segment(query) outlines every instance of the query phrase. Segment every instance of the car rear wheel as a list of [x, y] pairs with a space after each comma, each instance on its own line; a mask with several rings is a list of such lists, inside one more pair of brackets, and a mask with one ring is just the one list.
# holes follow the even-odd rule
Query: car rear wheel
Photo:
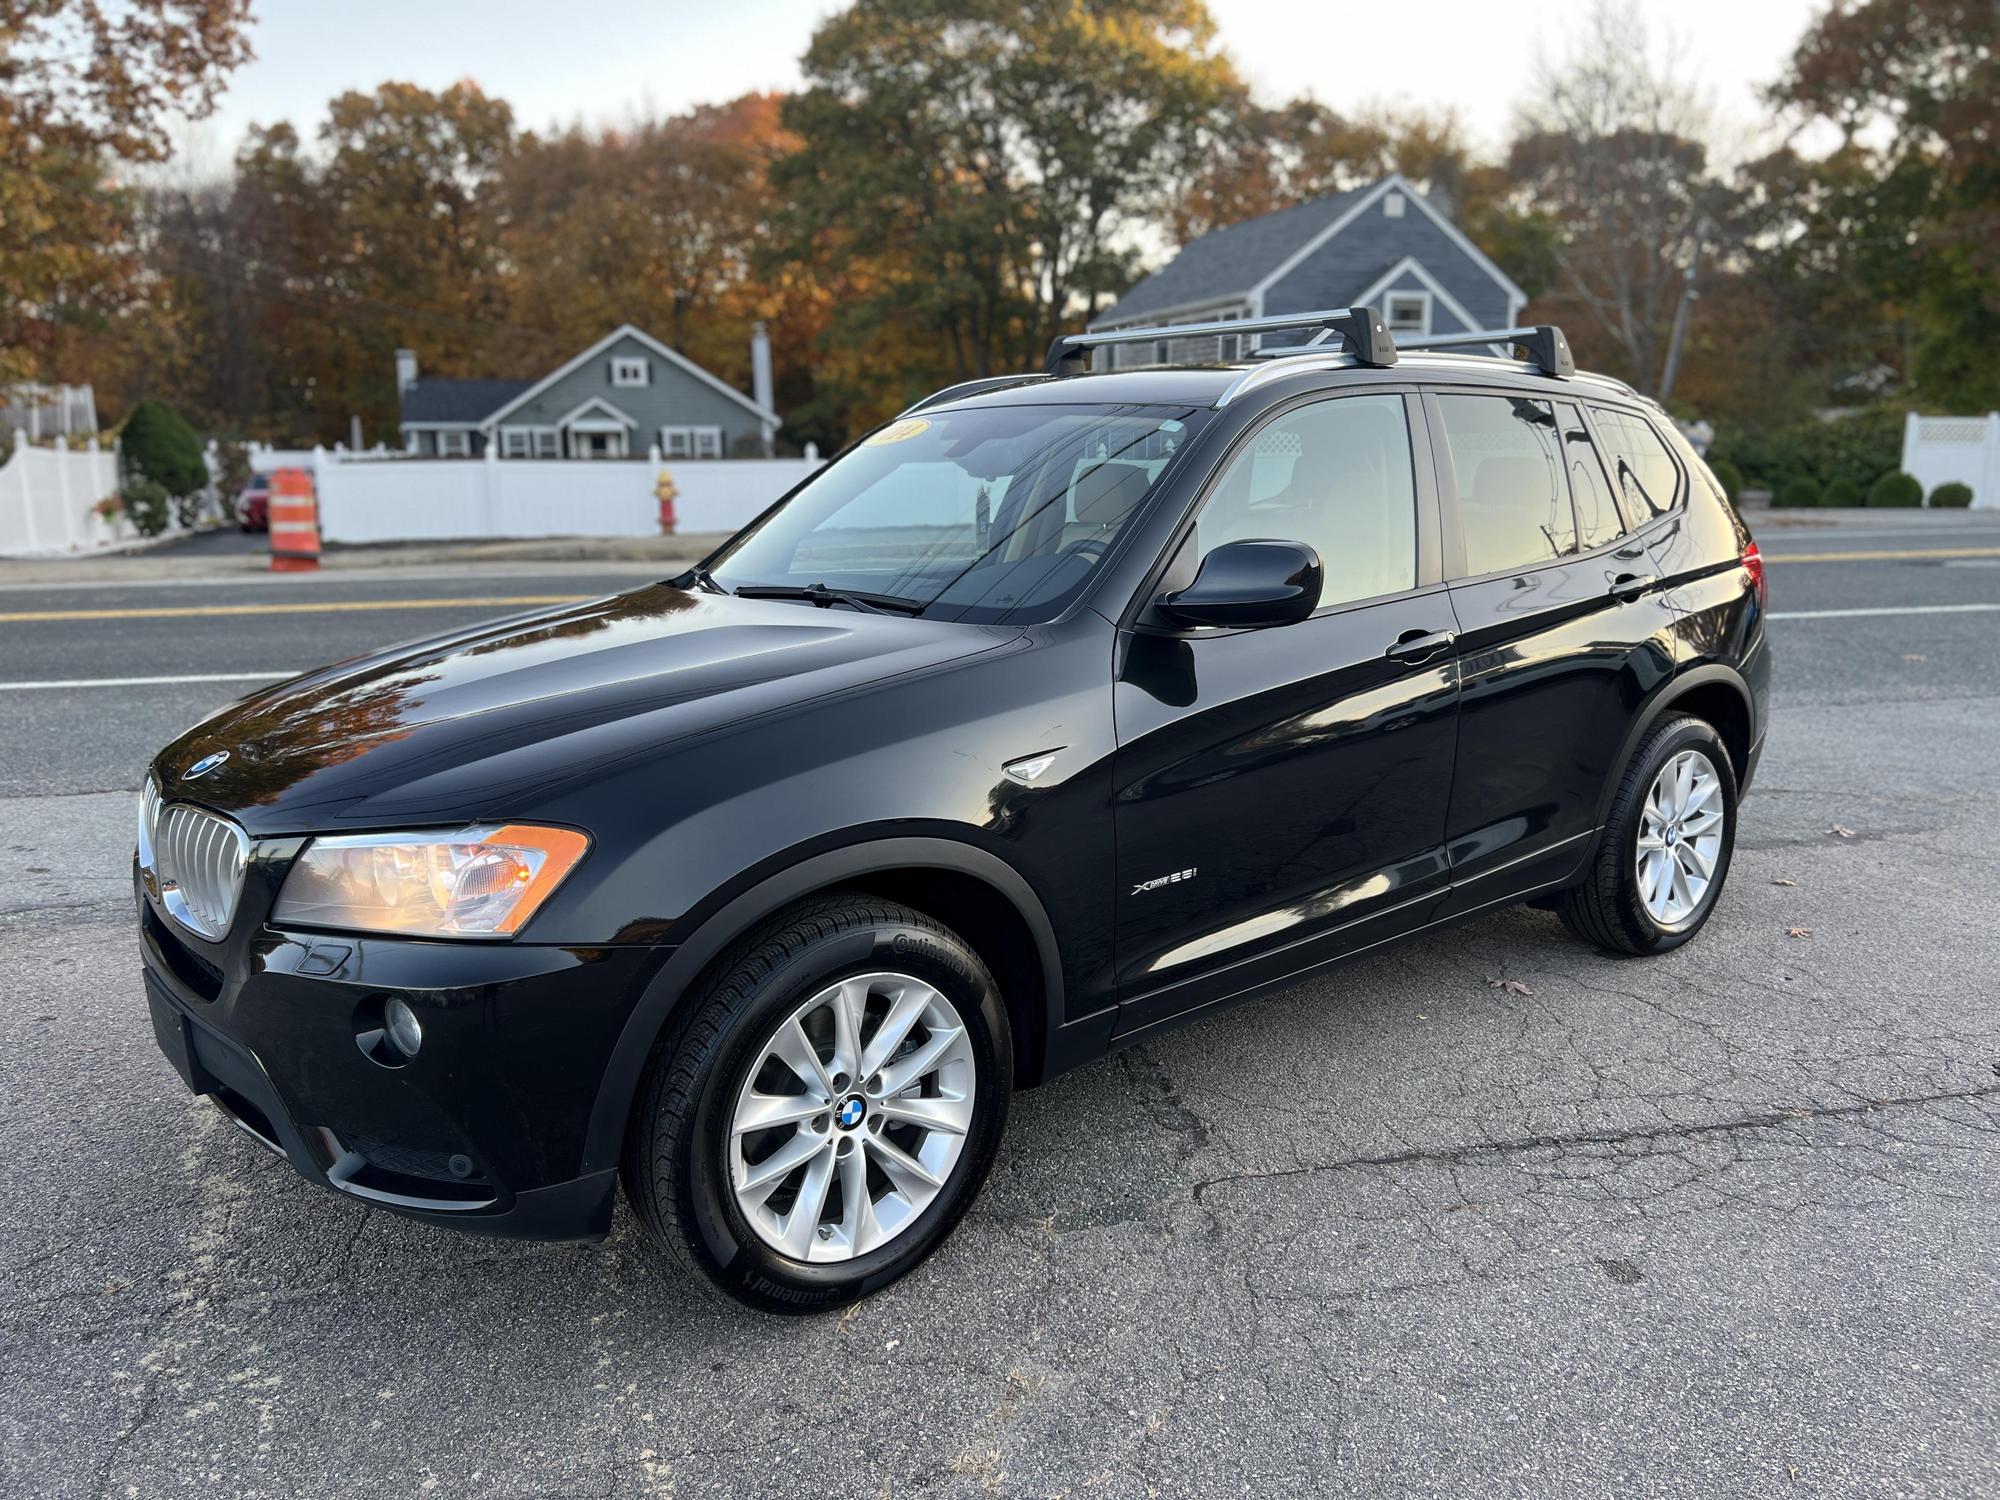
[[1685, 943], [1706, 923], [1722, 890], [1732, 856], [1737, 814], [1737, 787], [1728, 753], [1712, 725], [1690, 716], [1672, 716], [1657, 726], [1642, 741], [1621, 779], [1588, 878], [1563, 896], [1557, 910], [1571, 933], [1608, 951], [1638, 955], [1664, 952]]
[[785, 912], [739, 947], [688, 1002], [685, 1023], [656, 1051], [629, 1133], [623, 1174], [629, 1200], [652, 1234], [682, 1261], [743, 1302], [772, 1311], [807, 1312], [847, 1302], [885, 1286], [921, 1261], [963, 1215], [989, 1168], [1004, 1122], [1013, 1073], [1009, 1034], [998, 988], [977, 953], [953, 932], [915, 910], [859, 893], [835, 893]]

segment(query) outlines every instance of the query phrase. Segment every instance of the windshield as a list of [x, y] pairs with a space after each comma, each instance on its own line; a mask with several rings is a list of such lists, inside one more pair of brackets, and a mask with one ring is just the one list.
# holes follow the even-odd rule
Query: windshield
[[714, 580], [726, 589], [812, 586], [919, 607], [956, 619], [1025, 623], [1054, 617], [1073, 599], [1144, 502], [1173, 455], [1193, 436], [1208, 413], [1179, 408], [1016, 405], [903, 418], [877, 431], [820, 472], [777, 511], [736, 538], [709, 565]]

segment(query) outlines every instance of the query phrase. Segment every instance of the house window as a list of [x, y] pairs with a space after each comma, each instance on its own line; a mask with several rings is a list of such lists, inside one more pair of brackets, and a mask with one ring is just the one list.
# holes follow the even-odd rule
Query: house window
[[718, 459], [722, 457], [722, 429], [718, 426], [670, 426], [661, 428], [661, 443], [663, 455], [670, 458]]
[[541, 428], [533, 430], [534, 456], [538, 458], [556, 458], [560, 456], [560, 447], [559, 434], [555, 428]]
[[621, 357], [611, 360], [612, 384], [617, 387], [642, 387], [649, 384], [649, 363], [642, 357]]
[[1422, 335], [1431, 332], [1431, 295], [1427, 292], [1391, 292], [1386, 297], [1384, 310], [1389, 331], [1393, 335]]
[[437, 451], [440, 457], [464, 457], [470, 454], [470, 436], [465, 430], [440, 430], [437, 434]]
[[1388, 218], [1400, 218], [1404, 216], [1406, 204], [1405, 196], [1399, 192], [1392, 192], [1384, 196], [1383, 205], [1384, 216]]
[[527, 458], [531, 456], [532, 444], [532, 435], [527, 429], [513, 428], [502, 428], [501, 433], [501, 452], [503, 458]]
[[[1218, 335], [1216, 342], [1217, 360], [1223, 363], [1233, 362], [1242, 358], [1243, 335], [1235, 334]], [[1227, 311], [1218, 315], [1217, 321], [1234, 321], [1244, 315], [1239, 311]]]

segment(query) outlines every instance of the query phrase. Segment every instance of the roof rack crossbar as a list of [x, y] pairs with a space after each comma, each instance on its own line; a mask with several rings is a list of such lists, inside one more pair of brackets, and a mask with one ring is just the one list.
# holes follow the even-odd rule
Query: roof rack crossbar
[[1537, 325], [1495, 330], [1482, 330], [1401, 340], [1399, 347], [1405, 350], [1424, 350], [1453, 348], [1473, 345], [1508, 344], [1518, 346], [1527, 352], [1529, 360], [1545, 373], [1557, 378], [1568, 378], [1577, 372], [1567, 340], [1560, 329], [1553, 325]]
[[1090, 349], [1111, 345], [1213, 335], [1236, 335], [1306, 328], [1321, 330], [1312, 342], [1317, 345], [1338, 335], [1361, 363], [1384, 367], [1396, 363], [1396, 347], [1379, 312], [1370, 307], [1361, 306], [1264, 317], [1118, 329], [1059, 336], [1051, 343], [1045, 365], [1048, 375], [1081, 374]]

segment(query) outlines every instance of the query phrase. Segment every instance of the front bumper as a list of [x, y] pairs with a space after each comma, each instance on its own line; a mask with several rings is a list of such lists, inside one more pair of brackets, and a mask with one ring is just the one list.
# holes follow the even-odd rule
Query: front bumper
[[[604, 1069], [634, 1002], [669, 950], [633, 948], [577, 949], [287, 933], [246, 921], [216, 945], [187, 936], [138, 893], [145, 990], [157, 1042], [191, 1091], [209, 1096], [237, 1125], [321, 1187], [400, 1213], [476, 1233], [549, 1240], [596, 1239], [609, 1231], [616, 1163], [586, 1161], [585, 1136]], [[389, 996], [404, 998], [420, 1018], [425, 1038], [414, 1059], [368, 1043]]]

